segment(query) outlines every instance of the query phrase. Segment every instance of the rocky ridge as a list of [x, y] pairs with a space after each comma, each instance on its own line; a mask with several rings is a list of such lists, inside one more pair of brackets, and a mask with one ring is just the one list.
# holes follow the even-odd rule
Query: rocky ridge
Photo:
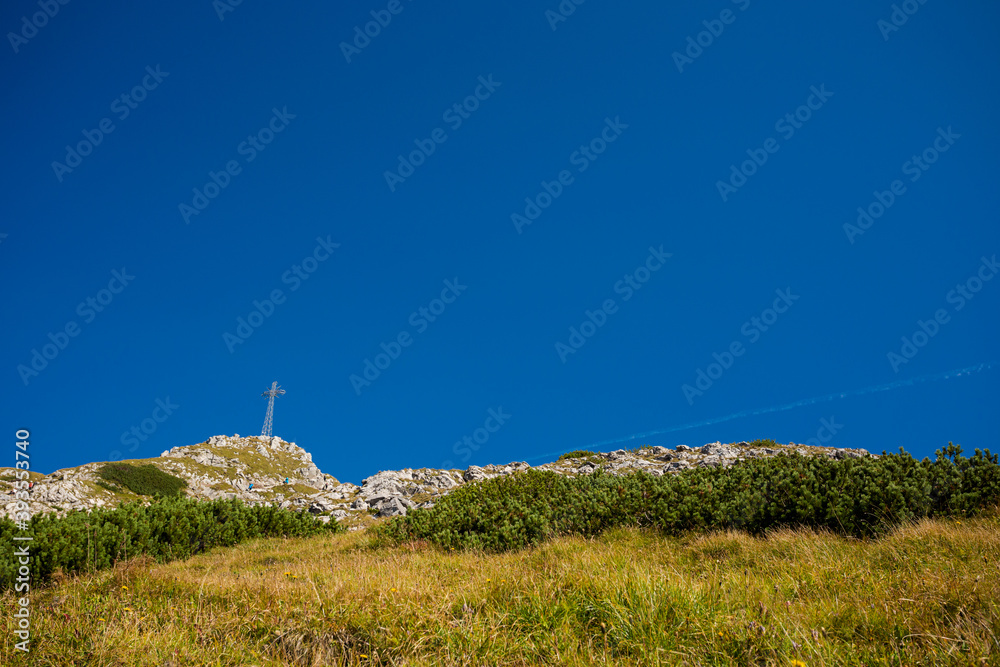
[[[641, 469], [653, 475], [672, 474], [689, 468], [729, 466], [746, 459], [781, 455], [789, 452], [834, 458], [873, 456], [865, 450], [753, 443], [711, 443], [695, 448], [679, 445], [674, 449], [657, 446], [590, 454], [534, 466], [519, 461], [504, 465], [470, 466], [464, 471], [425, 468], [381, 471], [363, 480], [361, 486], [341, 482], [317, 468], [309, 452], [280, 438], [232, 436], [217, 435], [197, 445], [172, 447], [157, 458], [125, 461], [134, 465], [150, 464], [187, 482], [186, 495], [205, 500], [238, 498], [248, 504], [276, 505], [283, 508], [309, 511], [324, 520], [338, 519], [354, 530], [366, 526], [376, 518], [406, 514], [410, 509], [433, 506], [436, 500], [464, 484], [516, 473], [531, 468], [572, 476], [592, 473], [599, 469], [615, 476]], [[43, 475], [31, 472], [30, 510], [33, 515], [54, 512], [61, 515], [71, 511], [117, 506], [117, 502], [146, 499], [129, 491], [100, 485], [98, 472], [104, 463], [92, 463]], [[0, 468], [0, 516], [13, 516], [18, 506], [13, 494], [14, 468]]]

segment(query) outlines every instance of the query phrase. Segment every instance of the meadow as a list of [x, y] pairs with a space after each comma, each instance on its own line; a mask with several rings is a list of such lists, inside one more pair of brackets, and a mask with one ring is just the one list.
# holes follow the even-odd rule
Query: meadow
[[[988, 450], [967, 458], [952, 444], [931, 461], [904, 454], [841, 460], [789, 455], [667, 475], [595, 473], [570, 477], [534, 470], [463, 486], [426, 508], [379, 521], [358, 532], [272, 507], [247, 508], [237, 501], [198, 502], [164, 497], [149, 504], [32, 520], [40, 579], [31, 583], [31, 654], [17, 651], [13, 611], [21, 600], [9, 586], [4, 593], [0, 664], [133, 666], [506, 665], [896, 665], [1000, 665], [1000, 464]], [[0, 555], [7, 583], [14, 582], [14, 561]], [[14, 525], [7, 520], [0, 532], [10, 537]]]
[[[15, 655], [12, 619], [5, 613], [0, 641], [2, 664], [135, 666], [226, 665], [901, 665], [1000, 665], [1000, 512], [996, 508], [974, 519], [920, 519], [875, 540], [861, 540], [808, 529], [780, 529], [759, 537], [733, 530], [670, 538], [650, 529], [614, 528], [595, 538], [560, 537], [531, 548], [501, 553], [450, 550], [420, 540], [388, 547], [370, 531], [257, 540], [161, 565], [146, 556], [118, 563], [113, 569], [63, 578], [33, 596], [33, 639], [30, 655]], [[3, 609], [13, 609], [13, 592], [4, 593]]]

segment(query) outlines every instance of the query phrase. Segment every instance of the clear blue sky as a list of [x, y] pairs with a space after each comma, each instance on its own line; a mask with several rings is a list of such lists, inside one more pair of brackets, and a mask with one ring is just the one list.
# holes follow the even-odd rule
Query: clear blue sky
[[[824, 437], [830, 445], [929, 454], [949, 441], [997, 450], [1000, 421], [997, 365], [1000, 301], [997, 167], [1000, 9], [990, 1], [907, 3], [913, 15], [893, 14], [892, 2], [792, 3], [561, 3], [555, 0], [475, 5], [404, 0], [273, 6], [254, 1], [132, 5], [108, 9], [74, 0], [47, 18], [37, 2], [17, 0], [3, 6], [4, 212], [2, 226], [4, 420], [12, 466], [16, 428], [31, 429], [34, 469], [44, 472], [96, 460], [147, 457], [218, 434], [259, 434], [267, 402], [258, 395], [276, 379], [288, 393], [277, 400], [274, 433], [306, 447], [323, 470], [353, 483], [381, 469], [524, 461], [602, 442], [601, 449], [774, 437], [782, 443]], [[859, 206], [877, 216], [857, 225]]]

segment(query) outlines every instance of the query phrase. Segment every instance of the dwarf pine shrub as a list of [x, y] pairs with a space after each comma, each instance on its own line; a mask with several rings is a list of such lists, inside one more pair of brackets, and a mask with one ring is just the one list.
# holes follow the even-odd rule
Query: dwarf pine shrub
[[922, 517], [972, 515], [1000, 501], [1000, 466], [995, 455], [977, 449], [971, 458], [962, 457], [960, 448], [950, 444], [944, 451], [936, 451], [936, 460], [917, 461], [904, 452], [875, 458], [837, 460], [793, 454], [749, 460], [727, 468], [698, 468], [660, 477], [641, 472], [616, 477], [602, 472], [571, 478], [548, 471], [531, 470], [464, 486], [439, 500], [433, 508], [413, 510], [376, 528], [377, 533], [392, 542], [424, 538], [445, 547], [500, 551], [528, 546], [558, 535], [592, 536], [616, 526], [653, 527], [673, 536], [690, 531], [734, 528], [757, 534], [782, 526], [806, 526], [861, 538], [878, 536], [903, 522]]
[[151, 464], [136, 466], [124, 463], [107, 463], [96, 473], [107, 485], [123, 487], [139, 495], [149, 495], [177, 496], [187, 485], [186, 481], [163, 471]]
[[[343, 528], [333, 521], [325, 525], [306, 512], [294, 512], [271, 506], [247, 506], [237, 499], [205, 502], [182, 498], [159, 498], [149, 505], [138, 503], [122, 503], [115, 509], [98, 509], [91, 512], [73, 511], [61, 519], [52, 514], [33, 517], [26, 531], [15, 530], [15, 523], [7, 518], [0, 519], [0, 545], [27, 544], [30, 549], [31, 582], [33, 586], [48, 580], [53, 572], [60, 568], [66, 574], [79, 573], [107, 568], [120, 560], [146, 554], [161, 562], [186, 558], [217, 546], [230, 546], [258, 537], [296, 537], [314, 535], [326, 530], [342, 532]], [[0, 552], [0, 590], [13, 586], [19, 565], [11, 547]], [[34, 537], [32, 542], [13, 542], [14, 535]]]
[[589, 457], [590, 456], [596, 456], [596, 453], [588, 450], [573, 450], [575, 451], [568, 452], [561, 455], [557, 460], [560, 461], [568, 459]]

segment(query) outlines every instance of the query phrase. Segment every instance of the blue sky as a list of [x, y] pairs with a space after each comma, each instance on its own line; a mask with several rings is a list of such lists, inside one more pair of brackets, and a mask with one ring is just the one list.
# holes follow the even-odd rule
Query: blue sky
[[444, 5], [411, 0], [270, 6], [253, 0], [105, 8], [78, 2], [59, 5], [18, 0], [3, 7], [4, 201], [0, 262], [3, 284], [3, 402], [12, 462], [15, 429], [30, 429], [33, 468], [43, 472], [96, 460], [148, 457], [219, 434], [259, 434], [267, 402], [258, 395], [276, 380], [288, 393], [277, 400], [273, 432], [308, 449], [322, 470], [353, 483], [378, 470], [544, 460], [551, 454], [589, 446], [688, 445], [762, 437], [928, 455], [949, 441], [997, 451], [1000, 300], [997, 165], [998, 7], [987, 2], [771, 4], [750, 0], [692, 3], [529, 2]]

